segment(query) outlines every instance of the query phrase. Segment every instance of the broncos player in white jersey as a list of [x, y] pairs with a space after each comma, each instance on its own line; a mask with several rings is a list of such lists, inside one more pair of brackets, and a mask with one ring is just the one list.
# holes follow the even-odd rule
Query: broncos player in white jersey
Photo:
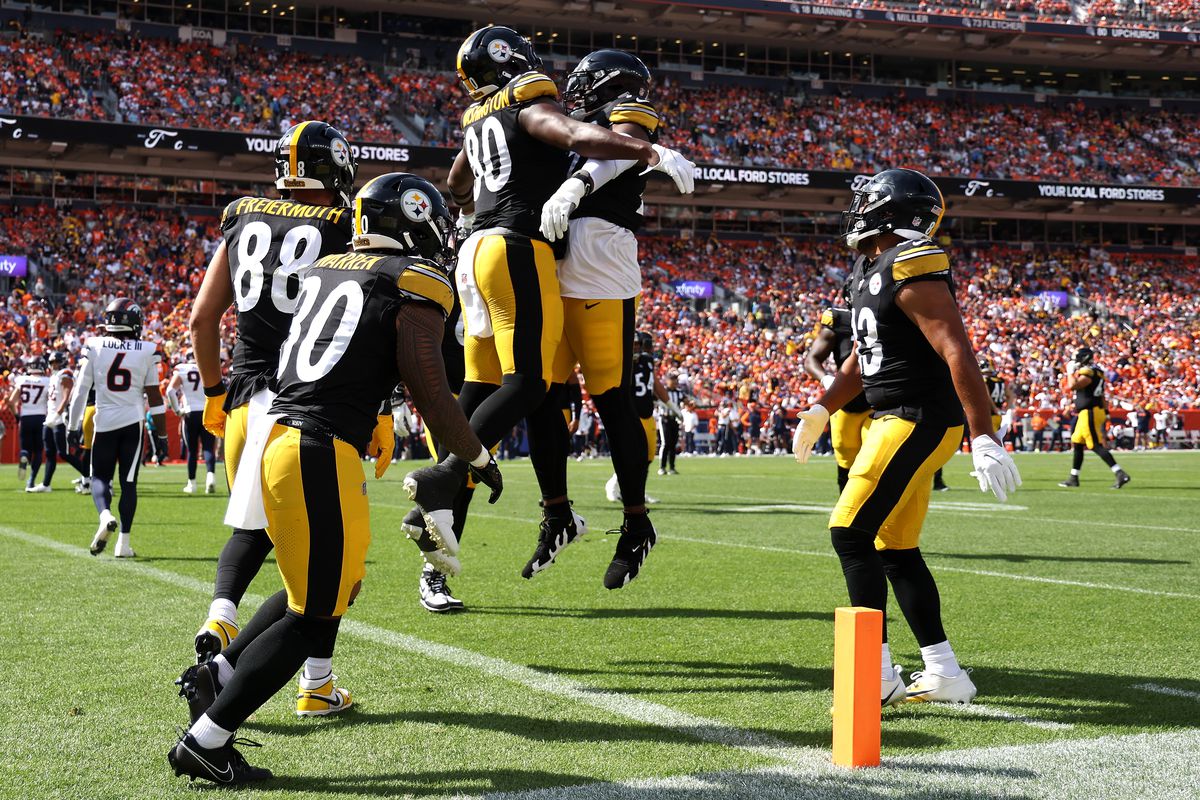
[[203, 415], [205, 399], [203, 382], [197, 365], [190, 350], [184, 352], [183, 360], [174, 367], [167, 388], [167, 401], [184, 423], [184, 439], [187, 450], [187, 469], [188, 479], [182, 492], [193, 495], [196, 490], [196, 475], [199, 456], [203, 453], [206, 471], [205, 494], [213, 494], [215, 490], [215, 436], [203, 427]]
[[135, 557], [129, 539], [137, 502], [136, 480], [141, 463], [144, 437], [145, 396], [157, 435], [155, 445], [160, 461], [166, 456], [165, 408], [158, 383], [158, 357], [156, 344], [140, 340], [143, 318], [141, 308], [128, 298], [118, 297], [106, 307], [104, 327], [108, 335], [89, 338], [85, 343], [71, 399], [69, 438], [74, 442], [81, 442], [84, 411], [88, 394], [94, 387], [96, 394], [92, 464], [91, 492], [99, 515], [99, 526], [89, 548], [92, 555], [101, 554], [119, 522], [110, 509], [112, 498], [111, 484], [119, 466], [121, 493], [119, 504], [120, 530], [114, 555], [119, 558]]
[[88, 473], [84, 460], [73, 454], [67, 444], [65, 422], [74, 379], [66, 353], [55, 351], [48, 356], [50, 372], [46, 417], [42, 433], [45, 455], [43, 484], [44, 488], [36, 491], [49, 491], [58, 460], [63, 460], [86, 478]]
[[45, 492], [36, 481], [41, 467], [43, 456], [42, 428], [46, 418], [49, 382], [45, 360], [39, 356], [26, 361], [24, 374], [17, 378], [8, 398], [8, 405], [19, 419], [19, 437], [20, 447], [19, 478], [27, 481], [25, 492]]

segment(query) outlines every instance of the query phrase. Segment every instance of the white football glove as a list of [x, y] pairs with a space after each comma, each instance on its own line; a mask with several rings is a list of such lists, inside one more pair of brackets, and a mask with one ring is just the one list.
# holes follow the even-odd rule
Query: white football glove
[[1005, 502], [1010, 494], [1014, 492], [1022, 483], [1017, 467], [1011, 455], [999, 444], [989, 436], [981, 435], [972, 440], [971, 445], [974, 470], [970, 474], [978, 479], [981, 492], [992, 491], [1001, 502]]
[[662, 172], [672, 179], [681, 194], [691, 194], [694, 190], [694, 174], [696, 165], [677, 151], [655, 144], [652, 149], [660, 156], [657, 164], [647, 167], [642, 174], [654, 171]]
[[798, 422], [793, 439], [793, 451], [796, 461], [801, 464], [806, 463], [811, 453], [812, 448], [823, 433], [829, 420], [829, 413], [821, 404], [817, 404], [798, 414]]
[[460, 243], [470, 236], [474, 228], [475, 214], [466, 214], [460, 211], [456, 224], [456, 233]]
[[827, 373], [819, 380], [823, 389], [828, 390], [835, 380], [835, 376]]
[[1001, 416], [1001, 424], [999, 429], [996, 433], [997, 438], [1003, 441], [1011, 429], [1013, 420], [1013, 414], [1012, 410], [1006, 410]]
[[540, 225], [541, 232], [551, 243], [566, 236], [569, 225], [570, 214], [576, 209], [587, 192], [587, 186], [580, 178], [570, 177], [561, 185], [543, 206]]

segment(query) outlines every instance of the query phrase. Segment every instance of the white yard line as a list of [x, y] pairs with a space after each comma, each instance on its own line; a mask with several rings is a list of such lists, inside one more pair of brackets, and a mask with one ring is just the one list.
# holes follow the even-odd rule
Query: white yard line
[[1149, 683], [1145, 683], [1132, 686], [1136, 689], [1174, 697], [1185, 698], [1200, 701], [1200, 692], [1186, 690]]
[[1036, 728], [1047, 730], [1069, 730], [1074, 728], [1074, 724], [1041, 720], [1012, 712], [997, 707], [972, 703], [967, 705], [942, 705], [938, 707], [966, 715], [977, 715], [1017, 722]]

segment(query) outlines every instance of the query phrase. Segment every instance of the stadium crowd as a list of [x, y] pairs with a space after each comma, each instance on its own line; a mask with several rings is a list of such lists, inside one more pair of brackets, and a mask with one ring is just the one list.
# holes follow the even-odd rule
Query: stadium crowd
[[[654, 92], [665, 117], [664, 142], [682, 148], [696, 161], [874, 172], [894, 165], [918, 162], [933, 175], [1177, 185], [1195, 184], [1200, 170], [1200, 140], [1190, 134], [1197, 126], [1196, 116], [1173, 111], [955, 102], [905, 96], [903, 91], [888, 99], [816, 95], [748, 87], [683, 88], [666, 80]], [[148, 124], [278, 133], [318, 110], [354, 141], [406, 142], [396, 119], [408, 118], [429, 145], [456, 145], [465, 100], [451, 74], [380, 69], [358, 58], [330, 59], [295, 52], [143, 38], [124, 34], [61, 32], [50, 42], [21, 38], [0, 41], [0, 112], [111, 120]], [[105, 86], [113, 90], [117, 102], [104, 106]]]
[[[957, 0], [950, 2], [943, 0], [849, 0], [845, 4], [854, 8], [887, 10], [894, 9], [916, 10], [922, 12], [974, 17], [1117, 25], [1128, 27], [1160, 27], [1177, 28], [1200, 19], [1200, 4], [1193, 0]], [[813, 5], [836, 5], [829, 0], [819, 0]]]

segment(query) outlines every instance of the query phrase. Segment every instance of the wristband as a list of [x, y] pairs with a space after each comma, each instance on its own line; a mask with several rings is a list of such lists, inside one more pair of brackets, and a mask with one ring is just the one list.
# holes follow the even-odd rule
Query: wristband
[[461, 195], [452, 191], [451, 192], [451, 197], [454, 203], [461, 208], [471, 201], [474, 197], [473, 192], [469, 191], [462, 194]]
[[482, 469], [490, 463], [491, 459], [491, 453], [485, 448], [481, 448], [481, 453], [474, 459], [470, 463], [473, 467]]
[[165, 405], [160, 404], [149, 408], [148, 412], [153, 416], [164, 414], [166, 409]]
[[204, 388], [203, 392], [206, 397], [217, 397], [226, 393], [226, 385], [224, 381], [219, 381], [217, 384]]
[[595, 187], [595, 182], [590, 172], [584, 169], [580, 169], [573, 173], [570, 177], [581, 181], [584, 185], [585, 189], [584, 196], [591, 194]]

